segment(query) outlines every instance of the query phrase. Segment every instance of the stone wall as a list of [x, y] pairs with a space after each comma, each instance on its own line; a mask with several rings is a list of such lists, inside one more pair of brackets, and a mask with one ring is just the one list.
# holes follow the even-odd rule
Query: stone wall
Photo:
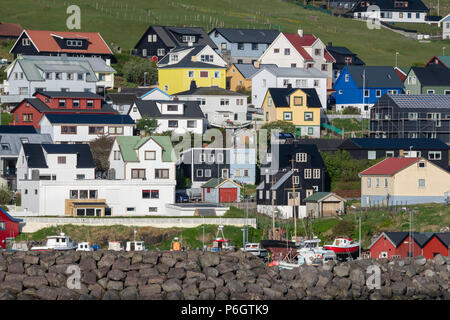
[[[450, 258], [438, 255], [431, 261], [421, 257], [392, 261], [382, 260], [362, 260], [338, 263], [330, 262], [320, 267], [306, 266], [289, 270], [281, 270], [277, 267], [269, 267], [256, 257], [242, 252], [222, 253], [214, 253], [197, 251], [179, 252], [152, 252], [134, 253], [105, 251], [87, 252], [0, 252], [0, 300], [25, 299], [65, 300], [74, 299], [121, 299], [125, 300], [144, 299], [201, 300], [216, 299], [222, 300], [233, 299], [247, 300], [262, 299], [441, 299], [450, 300], [449, 282]], [[371, 272], [367, 272], [373, 265], [378, 266], [380, 271], [380, 288], [371, 288]], [[77, 279], [76, 273], [71, 275], [66, 273], [71, 268], [80, 269], [79, 288], [68, 289], [68, 280]], [[69, 285], [77, 283], [69, 280]]]

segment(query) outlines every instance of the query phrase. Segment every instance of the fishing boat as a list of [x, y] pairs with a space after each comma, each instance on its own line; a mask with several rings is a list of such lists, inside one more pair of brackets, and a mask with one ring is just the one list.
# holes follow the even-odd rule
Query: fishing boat
[[109, 241], [108, 246], [108, 250], [113, 251], [123, 251], [124, 249], [121, 244], [120, 241]]
[[98, 245], [96, 244], [92, 244], [89, 242], [80, 242], [79, 244], [78, 242], [78, 246], [76, 250], [77, 251], [96, 251], [100, 249]]
[[208, 251], [214, 252], [227, 251], [234, 251], [235, 249], [230, 240], [226, 238], [225, 237], [223, 231], [223, 226], [219, 224], [218, 230], [216, 234], [216, 238], [214, 239], [212, 245], [208, 246]]
[[317, 264], [321, 264], [331, 260], [336, 260], [336, 255], [334, 251], [325, 249], [325, 248], [319, 246], [321, 240], [314, 236], [313, 239], [305, 240], [304, 243], [304, 247], [298, 250], [298, 254], [297, 259], [299, 265], [307, 264], [308, 265]]
[[260, 243], [245, 243], [244, 247], [240, 249], [242, 250], [241, 251], [247, 252], [253, 254], [251, 255], [257, 256], [261, 258], [263, 258], [267, 256], [267, 250], [262, 248], [261, 247]]
[[57, 251], [73, 250], [77, 248], [77, 245], [71, 240], [70, 236], [65, 235], [64, 233], [60, 233], [59, 235], [47, 237], [46, 243], [45, 246], [37, 246], [31, 247], [30, 251], [40, 251], [59, 250]]
[[347, 258], [349, 257], [353, 259], [357, 258], [359, 255], [359, 251], [360, 245], [359, 243], [354, 241], [353, 239], [345, 237], [336, 237], [332, 245], [326, 245], [325, 244], [324, 249], [328, 250], [332, 250], [338, 257], [339, 258]]
[[18, 252], [25, 252], [29, 250], [26, 242], [16, 242], [14, 241], [9, 249], [5, 250], [7, 251]]

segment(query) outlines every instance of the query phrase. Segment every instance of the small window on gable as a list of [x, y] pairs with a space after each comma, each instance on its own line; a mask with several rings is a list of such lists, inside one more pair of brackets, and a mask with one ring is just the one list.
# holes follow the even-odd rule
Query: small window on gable
[[419, 162], [418, 165], [419, 168], [423, 168], [426, 167], [426, 163], [422, 161], [423, 162]]

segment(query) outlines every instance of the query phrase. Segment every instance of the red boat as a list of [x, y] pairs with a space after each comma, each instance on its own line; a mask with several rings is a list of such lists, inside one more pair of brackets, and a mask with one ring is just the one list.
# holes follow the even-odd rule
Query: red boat
[[329, 245], [324, 245], [324, 249], [327, 250], [331, 250], [335, 252], [338, 257], [338, 255], [343, 256], [350, 256], [353, 258], [357, 258], [359, 254], [359, 250], [360, 244], [356, 242], [352, 239], [344, 237], [339, 237], [334, 240], [333, 244]]

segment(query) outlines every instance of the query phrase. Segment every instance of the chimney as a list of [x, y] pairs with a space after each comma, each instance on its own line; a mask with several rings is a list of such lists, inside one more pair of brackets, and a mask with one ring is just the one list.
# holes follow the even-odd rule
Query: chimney
[[256, 69], [259, 69], [260, 67], [260, 61], [256, 60], [255, 60], [253, 64]]
[[196, 89], [197, 88], [196, 81], [194, 80], [192, 80], [190, 86], [190, 90]]
[[298, 35], [301, 37], [303, 37], [303, 30], [302, 29], [298, 29]]

